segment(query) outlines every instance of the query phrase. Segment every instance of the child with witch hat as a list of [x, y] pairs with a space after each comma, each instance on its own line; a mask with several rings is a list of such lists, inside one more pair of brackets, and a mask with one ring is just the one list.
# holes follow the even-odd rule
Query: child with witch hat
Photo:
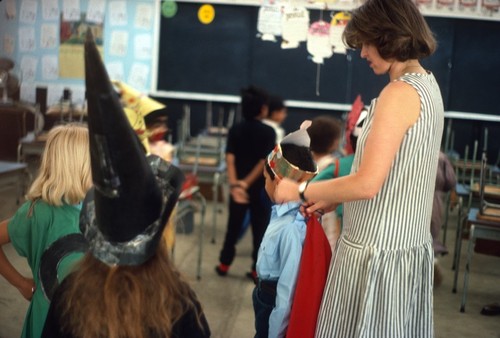
[[164, 227], [178, 199], [183, 181], [183, 175], [179, 169], [154, 155], [146, 157], [138, 139], [126, 118], [116, 93], [113, 89], [89, 30], [85, 44], [85, 62], [92, 177], [95, 186], [85, 197], [80, 219], [80, 227], [89, 244], [89, 251], [77, 269], [70, 274], [59, 287], [54, 295], [44, 328], [42, 337], [210, 337], [210, 331], [205, 317], [195, 294], [188, 284], [179, 275], [169, 258], [165, 243], [161, 238]]
[[[306, 233], [306, 220], [301, 214], [299, 210], [301, 203], [297, 202], [279, 203], [279, 201], [273, 201], [277, 203], [272, 208], [271, 219], [260, 246], [256, 267], [258, 278], [257, 284], [253, 292], [253, 301], [255, 316], [256, 337], [283, 337], [286, 333], [302, 252], [302, 247]], [[306, 183], [317, 174], [317, 167], [313, 160], [309, 147], [310, 140], [306, 129], [311, 123], [307, 121], [302, 124], [301, 129], [286, 136], [267, 157], [264, 172], [266, 192], [272, 200], [274, 194], [274, 190], [280, 179], [285, 177], [300, 182]]]

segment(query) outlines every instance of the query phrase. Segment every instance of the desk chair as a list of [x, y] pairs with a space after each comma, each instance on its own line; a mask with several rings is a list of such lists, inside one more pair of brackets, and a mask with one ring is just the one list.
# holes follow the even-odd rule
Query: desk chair
[[[473, 194], [472, 193], [472, 186], [474, 183], [474, 176], [476, 168], [476, 160], [478, 144], [477, 139], [474, 143], [473, 154], [470, 161], [468, 157], [469, 153], [469, 146], [465, 146], [464, 159], [460, 161], [460, 159], [452, 161], [453, 167], [454, 165], [457, 182], [455, 189], [458, 199], [458, 209], [457, 228], [455, 242], [455, 249], [457, 249], [457, 242], [460, 243], [461, 239], [459, 236], [459, 228], [461, 228], [467, 214], [467, 210], [471, 208]], [[443, 224], [443, 243], [446, 243], [447, 229], [451, 199], [449, 193], [446, 198], [445, 217]], [[452, 269], [456, 269], [456, 250], [453, 261]]]
[[[476, 240], [496, 241], [500, 241], [500, 205], [487, 202], [485, 190], [487, 185], [486, 180], [486, 169], [487, 165], [486, 152], [483, 152], [481, 163], [480, 188], [480, 197], [479, 208], [471, 208], [468, 213], [466, 225], [469, 230], [468, 235], [469, 239], [464, 278], [464, 286], [460, 311], [464, 313], [467, 296], [470, 267], [473, 251], [480, 253], [500, 256], [500, 251], [492, 251], [488, 247], [488, 242], [483, 241], [481, 247]], [[460, 247], [459, 245], [456, 258], [457, 259], [454, 279], [453, 292], [456, 293], [456, 286], [459, 267], [460, 253]], [[464, 234], [463, 228], [459, 229], [461, 238]]]
[[193, 213], [200, 210], [200, 227], [198, 241], [198, 250], [197, 265], [196, 274], [197, 280], [201, 280], [201, 269], [203, 249], [204, 227], [205, 222], [206, 204], [206, 200], [201, 193], [199, 186], [198, 185], [188, 187], [182, 191], [179, 197], [177, 206], [176, 219], [176, 224], [182, 219], [190, 213]]

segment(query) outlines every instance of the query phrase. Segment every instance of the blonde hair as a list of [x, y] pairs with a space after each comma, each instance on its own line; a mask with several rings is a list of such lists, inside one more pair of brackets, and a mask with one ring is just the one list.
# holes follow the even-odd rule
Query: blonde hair
[[200, 328], [204, 328], [201, 321], [201, 312], [194, 300], [195, 296], [188, 284], [181, 278], [168, 257], [168, 253], [164, 241], [160, 241], [159, 246], [154, 256], [142, 265], [136, 266], [115, 266], [111, 267], [99, 261], [88, 252], [74, 272], [65, 281], [68, 285], [55, 305], [61, 314], [60, 321], [63, 331], [73, 336], [82, 338], [103, 337], [115, 338], [128, 337], [140, 338], [149, 337], [152, 331], [159, 337], [170, 337], [175, 323], [188, 311], [194, 311]]
[[26, 196], [27, 199], [33, 201], [38, 199], [42, 199], [50, 205], [59, 206], [64, 203], [71, 204], [78, 204], [85, 196], [92, 183], [90, 164], [89, 139], [88, 128], [82, 124], [67, 124], [54, 127], [49, 131], [38, 174], [31, 186]]

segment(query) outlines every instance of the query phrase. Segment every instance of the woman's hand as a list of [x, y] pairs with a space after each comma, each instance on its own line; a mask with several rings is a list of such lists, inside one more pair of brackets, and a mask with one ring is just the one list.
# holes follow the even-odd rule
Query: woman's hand
[[35, 284], [33, 279], [31, 278], [24, 278], [23, 280], [17, 288], [22, 295], [26, 300], [31, 301], [32, 298], [35, 290]]
[[309, 202], [305, 203], [300, 207], [300, 211], [301, 213], [304, 217], [308, 217], [312, 216], [319, 217], [323, 215], [336, 209], [338, 205], [339, 204], [329, 204], [325, 202], [321, 201], [317, 202]]

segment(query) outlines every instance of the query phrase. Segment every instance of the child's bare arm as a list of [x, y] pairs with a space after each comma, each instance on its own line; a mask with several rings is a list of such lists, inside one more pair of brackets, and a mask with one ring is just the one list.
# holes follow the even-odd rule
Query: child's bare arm
[[22, 276], [15, 268], [7, 258], [3, 250], [3, 246], [11, 241], [7, 230], [7, 225], [9, 220], [5, 220], [0, 223], [0, 274], [12, 285], [18, 289], [25, 299], [31, 300], [35, 287], [33, 279]]

